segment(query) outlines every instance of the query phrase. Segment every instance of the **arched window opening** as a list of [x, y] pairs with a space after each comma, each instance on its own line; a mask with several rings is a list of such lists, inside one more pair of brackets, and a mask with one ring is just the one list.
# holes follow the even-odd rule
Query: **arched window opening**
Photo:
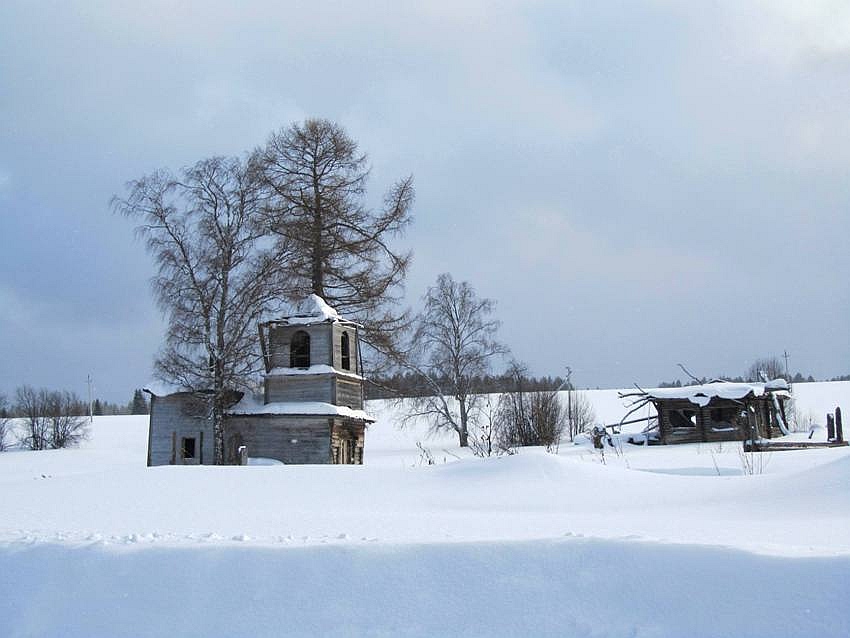
[[310, 368], [310, 337], [305, 331], [297, 331], [292, 338], [290, 346], [290, 367], [295, 368]]
[[351, 363], [350, 340], [348, 332], [343, 332], [341, 338], [341, 366], [343, 370], [351, 370]]

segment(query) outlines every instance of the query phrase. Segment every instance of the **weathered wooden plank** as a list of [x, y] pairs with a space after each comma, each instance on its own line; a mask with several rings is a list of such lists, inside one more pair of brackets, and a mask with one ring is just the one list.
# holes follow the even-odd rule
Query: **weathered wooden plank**
[[838, 441], [817, 442], [807, 441], [778, 441], [772, 440], [766, 441], [765, 440], [753, 442], [745, 441], [744, 446], [745, 451], [750, 452], [798, 450], [808, 449], [825, 448], [841, 447], [850, 445], [847, 441], [838, 442]]

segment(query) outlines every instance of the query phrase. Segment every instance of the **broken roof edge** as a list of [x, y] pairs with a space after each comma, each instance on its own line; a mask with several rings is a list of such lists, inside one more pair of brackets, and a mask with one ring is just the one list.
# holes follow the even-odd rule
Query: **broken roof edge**
[[209, 390], [190, 389], [183, 387], [156, 380], [151, 380], [142, 386], [143, 391], [153, 396], [164, 397], [172, 394], [187, 393], [196, 393], [209, 392]]
[[360, 328], [364, 326], [356, 321], [341, 318], [337, 319], [327, 319], [308, 316], [290, 316], [277, 319], [273, 319], [262, 322], [261, 325], [265, 326], [278, 325], [298, 325], [305, 326], [326, 324], [327, 323], [352, 326]]

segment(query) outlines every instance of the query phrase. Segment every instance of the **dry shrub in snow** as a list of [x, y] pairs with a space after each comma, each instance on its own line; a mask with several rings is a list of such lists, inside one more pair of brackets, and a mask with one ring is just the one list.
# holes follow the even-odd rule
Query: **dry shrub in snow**
[[518, 446], [543, 446], [550, 450], [555, 449], [558, 445], [566, 425], [566, 414], [556, 392], [527, 392], [519, 391], [502, 394], [496, 416], [496, 427], [498, 444], [502, 449]]
[[789, 429], [794, 432], [809, 432], [814, 428], [819, 427], [818, 419], [815, 413], [811, 410], [804, 411], [796, 406], [792, 398], [792, 404], [791, 409], [787, 411], [789, 418]]
[[591, 403], [584, 392], [573, 390], [567, 391], [566, 406], [566, 416], [567, 430], [569, 435], [570, 441], [574, 440], [575, 436], [591, 429], [597, 419]]

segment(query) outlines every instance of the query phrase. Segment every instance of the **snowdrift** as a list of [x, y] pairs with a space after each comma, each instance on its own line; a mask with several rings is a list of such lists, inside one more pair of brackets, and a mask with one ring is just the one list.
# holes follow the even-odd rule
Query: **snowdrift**
[[551, 636], [789, 637], [794, 636], [845, 637], [850, 634], [850, 616], [836, 607], [835, 588], [846, 589], [850, 558], [790, 559], [715, 548], [574, 538], [538, 542], [314, 547], [289, 550], [214, 545], [189, 549], [155, 547], [128, 550], [96, 546], [73, 548], [44, 543], [0, 553], [0, 600], [6, 601], [0, 620], [0, 634], [7, 637], [62, 636], [66, 638], [184, 636]]

